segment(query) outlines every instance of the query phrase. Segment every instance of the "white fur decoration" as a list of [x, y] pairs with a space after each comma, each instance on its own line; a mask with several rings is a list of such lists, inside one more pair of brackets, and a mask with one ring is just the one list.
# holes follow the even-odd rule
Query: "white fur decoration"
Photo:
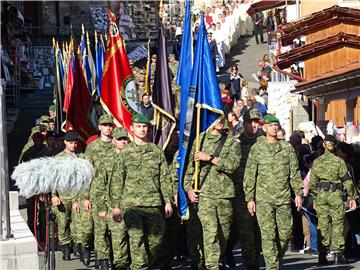
[[68, 155], [70, 156], [58, 157], [50, 157], [34, 159], [28, 162], [22, 163], [15, 167], [15, 169], [11, 176], [16, 181], [16, 185], [20, 188], [19, 194], [27, 198], [31, 197], [38, 194], [45, 194], [51, 192], [77, 193], [83, 189], [88, 188], [95, 170], [92, 165], [88, 160]]

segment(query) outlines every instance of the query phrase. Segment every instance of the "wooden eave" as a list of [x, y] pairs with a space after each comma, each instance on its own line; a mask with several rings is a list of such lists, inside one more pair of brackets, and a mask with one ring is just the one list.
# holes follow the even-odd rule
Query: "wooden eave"
[[358, 9], [342, 7], [336, 5], [331, 7], [315, 13], [310, 14], [310, 15], [302, 19], [286, 24], [282, 26], [282, 30], [284, 34], [291, 34], [292, 32], [301, 30], [303, 28], [311, 26], [320, 22], [330, 20], [334, 18], [343, 18], [356, 19], [360, 19], [360, 10]]
[[293, 40], [303, 35], [308, 35], [317, 31], [325, 29], [338, 24], [345, 23], [352, 25], [356, 25], [360, 27], [360, 17], [358, 18], [353, 18], [340, 16], [336, 16], [329, 19], [317, 21], [312, 24], [296, 29], [292, 32], [284, 34], [281, 38], [281, 39], [283, 46], [289, 45], [292, 44]]
[[349, 64], [332, 71], [323, 74], [312, 79], [307, 81], [301, 82], [295, 85], [295, 89], [290, 92], [299, 94], [303, 94], [310, 97], [315, 97], [336, 94], [346, 91], [356, 90], [360, 90], [360, 62], [356, 62]]
[[325, 50], [333, 49], [344, 46], [353, 47], [360, 47], [360, 36], [359, 36], [342, 33], [342, 32], [334, 36], [321, 40], [315, 42], [292, 50], [279, 56], [279, 60], [275, 63], [279, 68], [283, 69], [288, 67], [295, 62], [300, 61], [304, 61], [310, 58], [315, 55], [318, 55]]

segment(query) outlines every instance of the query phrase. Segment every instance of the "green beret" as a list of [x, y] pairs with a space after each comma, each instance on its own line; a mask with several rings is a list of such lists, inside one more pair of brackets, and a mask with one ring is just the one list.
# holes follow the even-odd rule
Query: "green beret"
[[279, 119], [274, 116], [275, 115], [270, 114], [266, 114], [263, 118], [263, 120], [264, 124], [277, 123], [279, 123]]
[[112, 137], [116, 139], [123, 138], [128, 138], [128, 134], [125, 128], [121, 127], [116, 127], [112, 132]]
[[50, 118], [50, 116], [46, 115], [42, 115], [40, 118], [40, 122], [49, 122]]
[[252, 109], [247, 110], [243, 117], [243, 121], [246, 122], [247, 122], [253, 119], [260, 119], [261, 115], [260, 116], [260, 112], [259, 110], [255, 108], [250, 108]]
[[141, 114], [136, 114], [132, 116], [132, 122], [135, 123], [141, 123], [148, 124], [150, 123], [149, 119], [145, 116]]
[[100, 125], [107, 124], [114, 124], [113, 119], [113, 117], [109, 114], [104, 114], [106, 115], [101, 115], [99, 119], [99, 123]]
[[52, 111], [56, 111], [56, 106], [53, 104], [49, 106], [49, 110]]

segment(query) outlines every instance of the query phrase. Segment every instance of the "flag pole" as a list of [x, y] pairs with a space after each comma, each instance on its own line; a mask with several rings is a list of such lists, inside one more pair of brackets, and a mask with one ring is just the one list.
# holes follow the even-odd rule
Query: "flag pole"
[[[200, 150], [200, 123], [201, 119], [200, 115], [201, 111], [201, 107], [199, 106], [195, 106], [197, 107], [196, 118], [196, 128], [195, 147], [195, 152], [201, 151]], [[199, 192], [199, 171], [200, 161], [195, 161], [195, 165], [194, 182], [194, 190], [195, 192]], [[203, 12], [205, 11], [205, 2], [202, 2], [200, 9], [202, 13]]]
[[[199, 106], [195, 106], [197, 107], [196, 116], [196, 128], [195, 147], [195, 152], [198, 152], [200, 149], [200, 117], [201, 107]], [[195, 161], [195, 165], [194, 182], [194, 190], [195, 192], [199, 192], [199, 188], [198, 190], [199, 184], [199, 167], [200, 163], [199, 161]]]

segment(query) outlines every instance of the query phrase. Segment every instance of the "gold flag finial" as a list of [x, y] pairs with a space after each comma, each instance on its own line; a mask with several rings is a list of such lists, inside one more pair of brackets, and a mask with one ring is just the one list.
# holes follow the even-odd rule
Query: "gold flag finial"
[[82, 34], [86, 33], [85, 32], [85, 29], [83, 24], [81, 24], [82, 28]]
[[56, 47], [56, 42], [54, 36], [52, 39], [52, 43], [54, 48]]
[[94, 33], [95, 39], [95, 43], [97, 43], [98, 42], [97, 33], [95, 29]]
[[90, 45], [89, 36], [88, 31], [86, 31], [87, 44]]
[[205, 12], [206, 7], [205, 2], [206, 1], [202, 1], [200, 5], [200, 10], [203, 12]]
[[163, 19], [163, 15], [164, 9], [163, 1], [161, 0], [159, 6], [159, 16], [161, 19], [162, 20]]

